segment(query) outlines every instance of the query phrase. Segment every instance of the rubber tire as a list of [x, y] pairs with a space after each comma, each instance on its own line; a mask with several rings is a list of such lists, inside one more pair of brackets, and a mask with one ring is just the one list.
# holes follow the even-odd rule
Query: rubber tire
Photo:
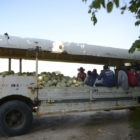
[[[0, 108], [0, 131], [3, 135], [8, 136], [17, 136], [27, 133], [29, 129], [31, 126], [33, 118], [32, 111], [30, 107], [25, 103], [21, 101], [15, 100], [11, 101], [9, 101], [3, 104]], [[6, 126], [4, 119], [5, 121], [5, 116], [8, 111], [12, 109], [17, 109], [21, 110], [24, 115], [24, 122], [21, 126], [20, 128], [14, 129], [7, 127], [7, 124]]]
[[136, 107], [130, 107], [129, 110], [132, 111], [136, 110]]

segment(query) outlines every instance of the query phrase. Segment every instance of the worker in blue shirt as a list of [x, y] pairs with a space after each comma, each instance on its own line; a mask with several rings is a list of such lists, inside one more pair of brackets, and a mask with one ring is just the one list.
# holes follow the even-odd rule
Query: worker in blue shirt
[[85, 78], [84, 83], [89, 86], [93, 86], [93, 85], [95, 81], [92, 75], [92, 72], [90, 71], [87, 72], [87, 77]]
[[104, 65], [103, 69], [104, 67], [104, 70], [102, 70], [98, 78], [99, 80], [103, 79], [103, 86], [110, 87], [111, 87], [115, 86], [115, 77], [113, 71], [110, 70], [108, 66], [109, 65]]

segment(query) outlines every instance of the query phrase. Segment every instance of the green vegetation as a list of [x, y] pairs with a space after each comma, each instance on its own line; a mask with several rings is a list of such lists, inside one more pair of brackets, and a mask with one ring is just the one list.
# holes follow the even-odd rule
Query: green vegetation
[[[96, 24], [98, 20], [97, 21], [96, 13], [102, 8], [106, 9], [108, 13], [111, 13], [113, 9], [113, 7], [119, 8], [121, 10], [121, 14], [125, 14], [123, 13], [127, 10], [134, 14], [134, 15], [136, 18], [135, 26], [139, 26], [140, 24], [140, 0], [124, 0], [121, 6], [121, 0], [90, 0], [92, 1], [90, 5], [89, 4], [89, 9], [88, 13], [91, 14], [91, 20], [95, 26], [95, 24]], [[129, 50], [129, 53], [132, 53], [137, 50], [138, 52], [140, 49], [140, 38], [134, 42]], [[89, 0], [82, 0], [83, 2], [87, 2]]]
[[134, 138], [135, 136], [137, 140], [137, 136], [139, 139], [140, 135], [140, 108], [136, 108], [135, 110], [131, 111], [130, 115], [129, 116], [129, 122], [132, 129], [132, 134], [133, 132]]
[[131, 127], [136, 129], [140, 129], [140, 108], [136, 108], [135, 110], [131, 111], [129, 118], [129, 120]]
[[138, 51], [140, 51], [140, 36], [139, 39], [135, 41], [132, 45], [133, 46], [129, 49], [129, 53], [132, 53], [137, 50]]

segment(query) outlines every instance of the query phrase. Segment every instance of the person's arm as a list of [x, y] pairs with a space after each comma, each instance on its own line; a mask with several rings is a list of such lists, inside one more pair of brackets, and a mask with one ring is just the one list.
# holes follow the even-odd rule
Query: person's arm
[[103, 72], [101, 72], [101, 73], [98, 77], [97, 79], [100, 80], [103, 78]]
[[118, 86], [121, 85], [122, 78], [121, 73], [119, 70], [118, 75]]
[[88, 85], [88, 78], [86, 77], [84, 81], [85, 84]]
[[80, 78], [79, 73], [77, 74], [77, 78]]
[[86, 73], [84, 73], [83, 78], [85, 81], [86, 77]]

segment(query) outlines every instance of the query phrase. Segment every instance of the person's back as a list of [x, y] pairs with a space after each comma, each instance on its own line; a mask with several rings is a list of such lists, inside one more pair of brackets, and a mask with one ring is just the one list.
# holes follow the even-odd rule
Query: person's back
[[124, 89], [126, 89], [124, 90], [128, 89], [128, 77], [125, 71], [125, 69], [123, 66], [120, 71], [118, 73], [118, 86], [120, 86]]
[[137, 84], [139, 87], [140, 85], [140, 68], [138, 68], [136, 72]]
[[92, 73], [91, 74], [91, 81], [93, 82], [93, 86], [95, 82], [98, 77], [98, 74], [96, 69], [93, 69]]
[[129, 70], [126, 72], [128, 77], [128, 82], [130, 86], [136, 86], [137, 84], [136, 72], [135, 71], [131, 69], [132, 70]]
[[115, 70], [115, 86], [118, 86], [118, 72], [120, 71], [120, 67], [117, 67]]
[[87, 77], [85, 78], [84, 83], [89, 86], [93, 86], [94, 82], [95, 82], [92, 75], [91, 71], [88, 71], [87, 73]]
[[104, 68], [104, 69], [101, 73], [98, 79], [102, 79], [103, 77], [103, 86], [110, 87], [115, 86], [115, 77], [113, 71], [112, 71], [107, 68], [109, 67], [105, 65]]

